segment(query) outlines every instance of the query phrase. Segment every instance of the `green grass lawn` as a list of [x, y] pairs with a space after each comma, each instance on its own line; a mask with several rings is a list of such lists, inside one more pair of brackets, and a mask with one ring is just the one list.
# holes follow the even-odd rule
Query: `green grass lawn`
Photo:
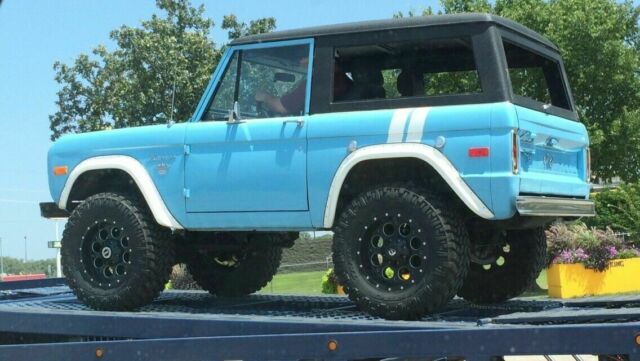
[[[304, 272], [279, 274], [274, 277], [273, 281], [260, 291], [262, 293], [301, 294], [321, 294], [321, 281], [325, 271], [315, 271], [313, 272]], [[540, 290], [526, 292], [523, 296], [541, 296], [546, 295], [547, 283], [547, 278], [546, 271], [543, 270], [537, 280]]]
[[[318, 295], [321, 294], [321, 281], [325, 271], [316, 271], [312, 272], [304, 272], [279, 274], [274, 277], [273, 281], [260, 291], [260, 293], [296, 294]], [[524, 293], [521, 297], [546, 297], [548, 287], [546, 270], [543, 270], [537, 279], [538, 289], [533, 288]]]
[[285, 273], [276, 275], [270, 283], [259, 292], [263, 293], [299, 294], [321, 294], [321, 287], [322, 277], [326, 271], [315, 271], [313, 272]]

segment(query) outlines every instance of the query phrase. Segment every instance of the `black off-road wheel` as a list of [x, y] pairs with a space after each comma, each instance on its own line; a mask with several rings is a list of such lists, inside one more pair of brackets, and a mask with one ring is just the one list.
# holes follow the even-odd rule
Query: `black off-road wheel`
[[468, 237], [466, 229], [457, 214], [436, 195], [428, 192], [416, 192], [403, 187], [387, 186], [366, 192], [355, 198], [342, 212], [334, 229], [333, 254], [336, 275], [351, 300], [363, 310], [373, 315], [391, 319], [415, 319], [443, 308], [454, 296], [459, 289], [468, 269]]
[[520, 295], [526, 291], [536, 280], [546, 263], [546, 237], [543, 227], [533, 229], [496, 232], [488, 237], [497, 238], [483, 245], [481, 240], [471, 248], [471, 262], [469, 272], [458, 295], [468, 301], [480, 304], [489, 304], [502, 302]]
[[131, 310], [151, 303], [164, 288], [165, 284], [169, 278], [174, 260], [174, 245], [169, 230], [157, 224], [145, 205], [134, 198], [112, 193], [101, 193], [90, 197], [75, 208], [69, 218], [63, 234], [61, 254], [63, 268], [69, 286], [81, 302], [96, 310]]
[[268, 240], [255, 242], [264, 244], [236, 252], [218, 252], [200, 253], [190, 256], [187, 262], [188, 269], [196, 283], [203, 289], [214, 295], [225, 297], [237, 297], [251, 294], [263, 288], [270, 282], [280, 266], [282, 251], [281, 247], [267, 245]]

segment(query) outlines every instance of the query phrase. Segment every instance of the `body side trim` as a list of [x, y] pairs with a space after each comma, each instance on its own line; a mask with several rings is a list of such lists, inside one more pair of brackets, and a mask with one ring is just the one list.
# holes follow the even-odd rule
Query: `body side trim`
[[118, 169], [124, 171], [130, 175], [140, 190], [152, 213], [158, 224], [174, 229], [183, 229], [182, 225], [179, 224], [169, 211], [161, 197], [153, 181], [147, 171], [138, 160], [128, 156], [116, 155], [118, 156], [100, 156], [87, 159], [78, 164], [72, 171], [68, 178], [62, 191], [58, 205], [60, 209], [66, 209], [69, 196], [75, 182], [82, 174], [88, 171], [104, 169]]
[[409, 115], [412, 110], [410, 107], [405, 109], [399, 109], [394, 111], [389, 127], [388, 134], [387, 143], [398, 143], [402, 142], [403, 134], [404, 136], [405, 126], [406, 122]]
[[479, 216], [485, 219], [493, 219], [494, 215], [464, 181], [455, 168], [444, 155], [435, 149], [427, 145], [402, 143], [404, 144], [389, 144], [375, 145], [362, 148], [352, 153], [342, 161], [333, 179], [326, 204], [323, 225], [327, 229], [332, 227], [336, 216], [336, 209], [341, 189], [344, 182], [351, 169], [360, 162], [375, 159], [402, 158], [415, 158], [423, 160], [434, 168], [469, 209]]

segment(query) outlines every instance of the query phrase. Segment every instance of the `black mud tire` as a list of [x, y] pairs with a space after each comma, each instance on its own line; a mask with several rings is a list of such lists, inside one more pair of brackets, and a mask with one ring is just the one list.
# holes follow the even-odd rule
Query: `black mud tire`
[[[394, 186], [376, 188], [357, 196], [341, 213], [334, 228], [333, 255], [336, 276], [351, 300], [362, 310], [372, 315], [390, 319], [415, 319], [442, 309], [455, 295], [461, 286], [469, 265], [468, 252], [469, 239], [466, 228], [455, 210], [437, 195], [426, 191], [416, 191], [404, 186]], [[416, 270], [410, 258], [411, 268], [406, 278], [402, 277], [403, 260], [407, 253], [400, 230], [407, 224], [403, 221], [412, 223], [409, 237], [415, 237], [416, 232], [421, 232], [419, 247], [423, 247], [419, 259], [426, 257], [423, 268]], [[381, 253], [373, 256], [369, 265], [366, 258], [362, 256], [367, 247], [380, 247], [380, 244], [368, 246], [362, 237], [373, 237], [371, 242], [381, 234], [389, 223], [397, 224], [397, 236], [385, 233], [383, 242], [404, 251], [404, 255], [398, 250], [399, 257], [394, 258], [395, 252], [391, 253], [392, 248], [382, 248], [390, 257], [389, 261], [380, 260]], [[398, 268], [390, 278], [384, 269], [380, 285], [378, 281], [380, 267], [376, 263], [390, 262]], [[387, 288], [386, 281], [394, 287]], [[405, 283], [409, 278], [412, 284]]]
[[277, 272], [282, 258], [282, 248], [274, 246], [262, 246], [249, 249], [239, 256], [236, 264], [231, 266], [220, 264], [215, 255], [209, 254], [199, 254], [189, 257], [187, 264], [188, 269], [196, 283], [203, 289], [214, 295], [222, 297], [239, 297], [254, 293], [266, 286]]
[[[169, 278], [175, 258], [175, 247], [169, 230], [157, 224], [145, 204], [134, 197], [111, 193], [101, 193], [89, 197], [74, 209], [69, 218], [63, 234], [61, 253], [63, 270], [70, 288], [82, 303], [94, 309], [116, 311], [132, 310], [151, 303], [164, 288]], [[109, 260], [102, 259], [103, 272], [96, 265], [100, 252], [90, 250], [101, 245], [112, 245], [113, 255]], [[112, 234], [101, 244], [100, 233], [110, 230]], [[118, 232], [114, 238], [114, 229], [122, 229]], [[108, 266], [108, 262], [114, 262], [114, 266]], [[104, 274], [112, 273], [110, 278]]]
[[532, 229], [506, 231], [504, 236], [508, 247], [508, 253], [500, 253], [505, 262], [500, 266], [495, 262], [488, 263], [490, 268], [486, 269], [487, 264], [483, 264], [476, 262], [471, 262], [468, 274], [458, 295], [468, 301], [478, 304], [491, 304], [503, 302], [522, 294], [533, 285], [546, 263], [546, 237], [544, 229], [540, 227]]

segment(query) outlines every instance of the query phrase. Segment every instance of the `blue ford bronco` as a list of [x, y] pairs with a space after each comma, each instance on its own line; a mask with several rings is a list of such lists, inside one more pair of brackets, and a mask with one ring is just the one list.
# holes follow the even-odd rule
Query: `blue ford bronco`
[[83, 303], [100, 310], [129, 310], [149, 303], [161, 292], [175, 263], [184, 262], [201, 287], [220, 297], [250, 294], [264, 287], [278, 269], [283, 248], [292, 246], [300, 231], [333, 230], [333, 259], [338, 279], [356, 305], [374, 315], [394, 319], [413, 319], [442, 308], [456, 295], [474, 303], [496, 303], [519, 295], [533, 283], [545, 263], [545, 226], [557, 219], [572, 219], [595, 214], [589, 196], [589, 140], [585, 127], [579, 122], [558, 48], [544, 37], [512, 21], [486, 14], [464, 14], [408, 18], [317, 27], [249, 36], [231, 42], [190, 121], [65, 136], [54, 144], [48, 154], [49, 186], [54, 202], [40, 204], [43, 217], [69, 217], [62, 240], [62, 263], [70, 287]]

